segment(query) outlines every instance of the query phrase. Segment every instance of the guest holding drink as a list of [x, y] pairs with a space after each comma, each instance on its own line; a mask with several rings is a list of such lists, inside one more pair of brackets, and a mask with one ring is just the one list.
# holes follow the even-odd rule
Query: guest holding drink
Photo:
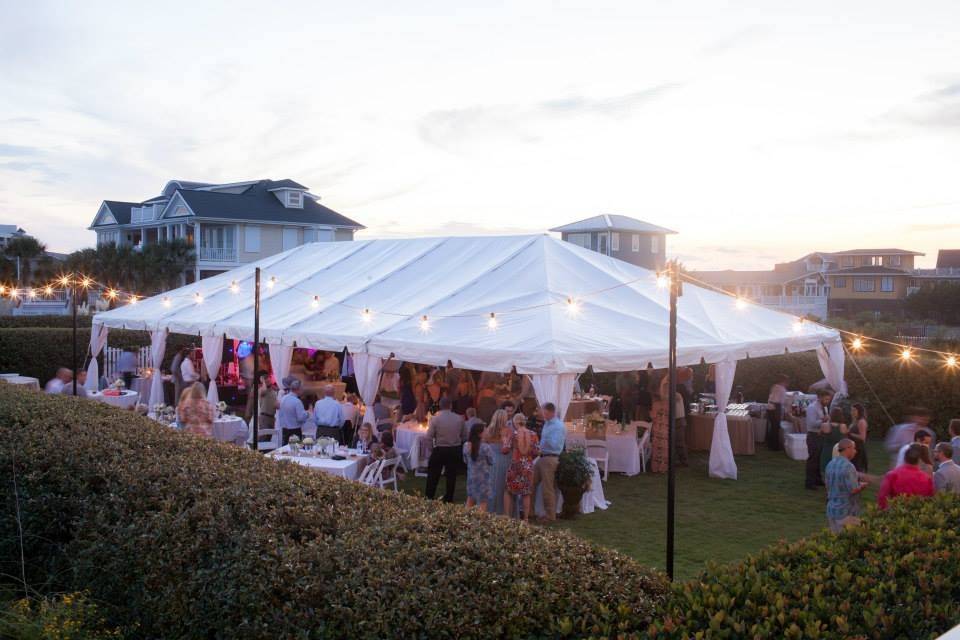
[[817, 393], [817, 400], [806, 408], [805, 424], [807, 433], [806, 441], [808, 453], [805, 470], [805, 488], [812, 490], [824, 485], [821, 469], [822, 438], [823, 432], [830, 432], [830, 417], [829, 408], [833, 398], [833, 393], [826, 389], [819, 389]]
[[857, 471], [851, 461], [855, 456], [857, 447], [853, 439], [843, 438], [838, 441], [838, 456], [832, 459], [827, 466], [824, 473], [827, 490], [827, 500], [826, 513], [829, 527], [832, 532], [840, 532], [845, 525], [854, 523], [851, 519], [860, 515], [859, 493], [867, 486], [867, 482], [861, 482]]

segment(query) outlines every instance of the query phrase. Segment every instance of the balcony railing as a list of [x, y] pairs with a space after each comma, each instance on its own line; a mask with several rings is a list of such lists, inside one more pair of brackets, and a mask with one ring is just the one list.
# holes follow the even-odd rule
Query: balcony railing
[[236, 249], [232, 247], [205, 247], [201, 246], [198, 250], [198, 256], [200, 261], [225, 262], [233, 262], [237, 261], [237, 256]]

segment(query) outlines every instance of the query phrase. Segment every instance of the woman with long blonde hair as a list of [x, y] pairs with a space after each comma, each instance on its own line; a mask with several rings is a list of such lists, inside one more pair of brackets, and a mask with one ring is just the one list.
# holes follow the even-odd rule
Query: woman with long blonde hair
[[184, 390], [177, 408], [178, 421], [185, 431], [206, 437], [212, 437], [212, 430], [214, 417], [213, 408], [206, 398], [206, 393], [202, 383], [197, 382]]
[[504, 506], [504, 494], [506, 486], [506, 475], [511, 463], [510, 444], [513, 438], [513, 430], [508, 424], [507, 412], [501, 409], [494, 412], [487, 427], [483, 433], [483, 442], [490, 444], [493, 452], [493, 464], [491, 470], [493, 489], [488, 511], [492, 513], [501, 514], [505, 513]]

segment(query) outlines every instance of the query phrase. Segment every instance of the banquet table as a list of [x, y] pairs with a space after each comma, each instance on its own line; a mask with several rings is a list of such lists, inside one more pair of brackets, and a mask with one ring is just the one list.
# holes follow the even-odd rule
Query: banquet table
[[276, 459], [288, 461], [321, 471], [328, 474], [341, 477], [350, 480], [356, 480], [369, 462], [369, 455], [358, 455], [356, 450], [349, 449], [345, 460], [334, 460], [330, 458], [322, 458], [317, 455], [301, 455], [294, 456], [290, 454], [290, 447], [287, 445], [268, 454]]
[[17, 374], [0, 374], [0, 380], [9, 384], [25, 387], [32, 390], [39, 391], [40, 387], [39, 380], [36, 378], [25, 376], [21, 376]]
[[[619, 423], [608, 421], [605, 437], [608, 446], [609, 460], [609, 472], [614, 473], [622, 473], [628, 476], [638, 475], [641, 470], [639, 454], [639, 447], [636, 424], [627, 425], [621, 433]], [[576, 446], [585, 447], [586, 441], [586, 434], [583, 428], [578, 426], [574, 423], [566, 423], [566, 447]]]
[[[590, 459], [592, 474], [591, 489], [582, 496], [580, 513], [586, 514], [593, 513], [595, 509], [605, 510], [612, 504], [606, 500], [604, 495], [600, 472], [596, 461]], [[542, 484], [537, 489], [535, 497], [534, 512], [538, 517], [543, 517], [545, 513], [542, 496]], [[557, 513], [560, 513], [563, 503], [562, 494], [558, 487], [556, 505]]]
[[238, 416], [224, 415], [214, 420], [213, 427], [213, 438], [218, 441], [227, 442], [240, 446], [246, 446], [247, 439], [249, 434], [248, 426], [242, 417]]
[[336, 399], [342, 401], [345, 394], [346, 384], [342, 382], [333, 382], [322, 380], [302, 380], [302, 389], [304, 393], [313, 393], [319, 397], [323, 396], [324, 389], [328, 384], [334, 387]]
[[[727, 417], [728, 431], [733, 453], [737, 455], [754, 455], [756, 451], [753, 419], [748, 414], [732, 413], [728, 412]], [[695, 451], [710, 451], [712, 442], [715, 414], [691, 414], [686, 417], [686, 439], [688, 450]]]
[[588, 414], [601, 409], [602, 405], [601, 399], [597, 398], [587, 398], [571, 400], [564, 417], [565, 420], [571, 420], [581, 418]]
[[123, 390], [119, 396], [108, 395], [104, 395], [104, 392], [98, 391], [88, 392], [87, 397], [91, 399], [111, 405], [119, 408], [128, 409], [133, 409], [136, 405], [140, 395], [137, 392], [129, 390]]
[[428, 427], [408, 422], [397, 425], [395, 443], [396, 448], [408, 452], [409, 466], [411, 470], [426, 466], [432, 447], [426, 436]]

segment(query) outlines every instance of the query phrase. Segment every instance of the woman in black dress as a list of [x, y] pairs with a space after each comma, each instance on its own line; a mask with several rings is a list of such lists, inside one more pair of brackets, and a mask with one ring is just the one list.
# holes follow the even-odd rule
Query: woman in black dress
[[866, 412], [864, 407], [861, 403], [856, 403], [851, 406], [851, 418], [850, 425], [847, 436], [855, 442], [857, 450], [852, 462], [858, 472], [868, 472], [868, 463], [866, 447], [868, 426]]

